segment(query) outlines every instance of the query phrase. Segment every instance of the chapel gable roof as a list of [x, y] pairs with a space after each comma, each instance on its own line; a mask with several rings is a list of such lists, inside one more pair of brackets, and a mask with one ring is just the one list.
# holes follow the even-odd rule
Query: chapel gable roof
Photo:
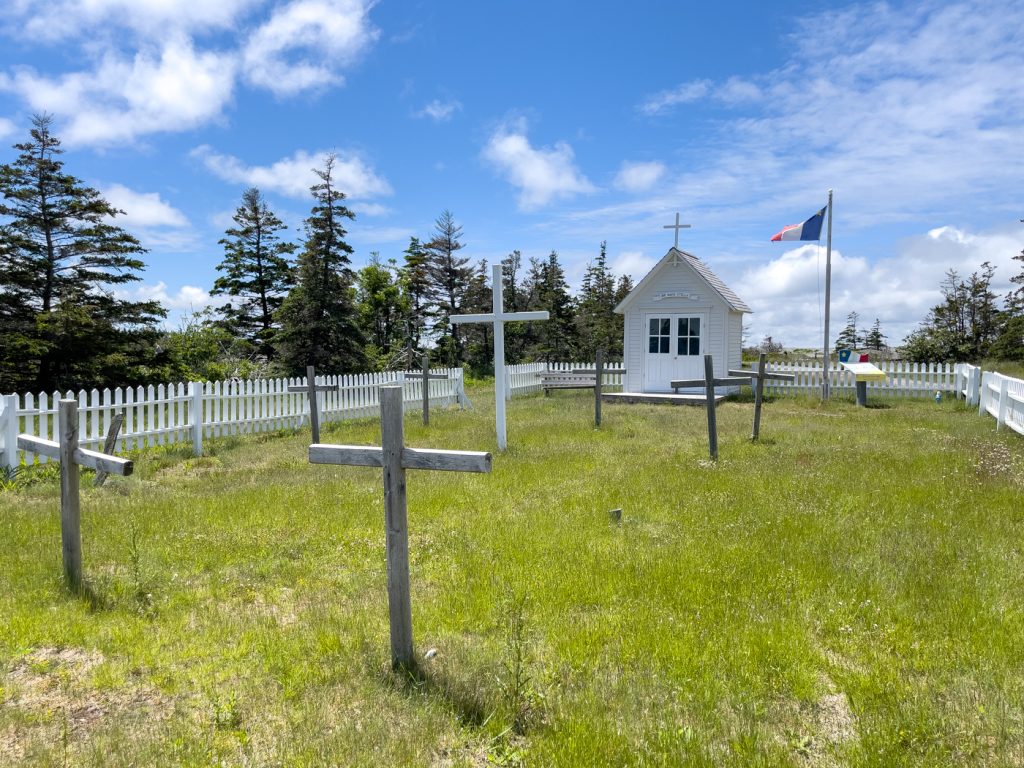
[[656, 275], [669, 263], [684, 264], [689, 267], [734, 311], [745, 313], [753, 312], [748, 305], [736, 294], [705, 264], [698, 257], [673, 247], [666, 254], [619, 304], [614, 311], [618, 313], [624, 313], [631, 301], [653, 282]]

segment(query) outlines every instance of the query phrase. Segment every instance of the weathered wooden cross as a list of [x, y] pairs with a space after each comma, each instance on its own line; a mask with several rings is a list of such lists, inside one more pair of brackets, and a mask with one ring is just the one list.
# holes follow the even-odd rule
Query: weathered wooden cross
[[719, 386], [741, 386], [750, 385], [754, 387], [755, 399], [754, 425], [752, 439], [757, 440], [759, 435], [760, 415], [764, 381], [768, 379], [794, 380], [795, 376], [788, 374], [779, 374], [765, 371], [766, 356], [761, 354], [758, 370], [729, 370], [727, 377], [715, 378], [713, 371], [713, 359], [711, 355], [705, 355], [705, 379], [674, 380], [669, 383], [674, 388], [704, 386], [706, 395], [709, 445], [709, 452], [712, 460], [717, 460], [718, 456], [717, 425], [715, 407], [715, 388]]
[[424, 427], [429, 425], [429, 380], [449, 380], [448, 374], [436, 374], [430, 373], [429, 366], [429, 355], [425, 352], [422, 357], [422, 371], [419, 373], [405, 373], [405, 379], [423, 379], [422, 398], [422, 415]]
[[715, 390], [716, 386], [732, 386], [750, 384], [750, 376], [749, 371], [741, 377], [734, 377], [714, 378], [712, 355], [708, 354], [704, 357], [705, 367], [705, 379], [676, 380], [670, 381], [670, 386], [674, 388], [704, 386], [706, 395], [709, 448], [710, 458], [717, 462], [718, 454]]
[[674, 225], [664, 225], [663, 228], [668, 229], [674, 229], [674, 248], [678, 249], [678, 244], [679, 230], [692, 227], [688, 224], [680, 224], [680, 215], [677, 211], [675, 215], [675, 221]]
[[479, 472], [491, 472], [491, 454], [484, 452], [450, 451], [409, 448], [404, 445], [403, 416], [403, 388], [399, 385], [383, 386], [380, 391], [382, 447], [314, 444], [309, 447], [310, 463], [382, 467], [383, 475], [386, 539], [387, 581], [392, 663], [394, 667], [410, 667], [413, 662], [413, 644], [408, 552], [407, 507], [405, 469], [418, 469]]
[[65, 577], [72, 590], [78, 591], [83, 583], [80, 520], [80, 480], [78, 467], [83, 466], [108, 473], [130, 476], [134, 470], [132, 461], [79, 447], [79, 426], [77, 401], [67, 399], [61, 399], [58, 408], [59, 443], [25, 434], [18, 435], [17, 444], [19, 449], [58, 460], [60, 465], [62, 553]]
[[448, 318], [452, 324], [471, 323], [492, 323], [494, 328], [494, 356], [497, 442], [499, 449], [504, 450], [507, 446], [505, 403], [506, 399], [506, 377], [504, 347], [504, 323], [550, 319], [548, 311], [538, 311], [505, 313], [503, 307], [503, 293], [502, 268], [500, 264], [494, 264], [492, 270], [492, 300], [493, 312], [484, 314], [453, 315]]
[[307, 382], [303, 385], [288, 385], [287, 392], [306, 392], [308, 396], [310, 409], [310, 420], [313, 443], [319, 443], [320, 438], [319, 427], [319, 419], [320, 415], [317, 392], [337, 391], [338, 387], [334, 385], [317, 385], [315, 381], [315, 367], [311, 365], [307, 367]]
[[795, 381], [795, 375], [766, 371], [766, 353], [761, 353], [759, 357], [758, 366], [756, 371], [741, 369], [727, 371], [730, 376], [740, 376], [749, 377], [754, 391], [755, 402], [751, 440], [756, 442], [759, 438], [759, 432], [764, 386], [765, 380]]
[[603, 349], [596, 349], [595, 360], [595, 369], [583, 369], [573, 370], [572, 373], [591, 374], [595, 375], [595, 384], [594, 388], [595, 398], [595, 426], [600, 427], [602, 418], [601, 405], [603, 375], [625, 374], [627, 369], [621, 368], [605, 368], [603, 359], [604, 355]]

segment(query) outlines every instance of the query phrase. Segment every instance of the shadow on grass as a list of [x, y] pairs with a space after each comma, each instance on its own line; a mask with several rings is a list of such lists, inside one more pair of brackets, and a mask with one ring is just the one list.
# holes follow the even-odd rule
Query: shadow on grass
[[461, 679], [453, 677], [441, 666], [424, 662], [417, 658], [410, 667], [401, 667], [386, 675], [386, 680], [397, 690], [408, 696], [419, 696], [437, 699], [455, 714], [462, 725], [477, 728], [484, 726], [496, 708], [496, 703], [488, 700], [487, 688], [481, 685], [477, 676], [471, 675]]

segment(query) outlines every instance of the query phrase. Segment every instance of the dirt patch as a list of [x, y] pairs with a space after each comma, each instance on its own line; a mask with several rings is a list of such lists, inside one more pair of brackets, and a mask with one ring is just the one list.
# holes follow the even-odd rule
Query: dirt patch
[[814, 707], [812, 715], [814, 727], [820, 739], [831, 744], [835, 745], [850, 741], [857, 737], [856, 722], [845, 693], [840, 692], [828, 694], [819, 699]]
[[153, 688], [144, 684], [129, 684], [123, 687], [97, 690], [92, 685], [92, 672], [107, 660], [97, 650], [43, 647], [17, 659], [9, 669], [0, 684], [0, 718], [14, 721], [0, 732], [0, 764], [25, 758], [30, 744], [56, 744], [79, 741], [108, 718], [160, 719], [170, 711], [169, 702]]

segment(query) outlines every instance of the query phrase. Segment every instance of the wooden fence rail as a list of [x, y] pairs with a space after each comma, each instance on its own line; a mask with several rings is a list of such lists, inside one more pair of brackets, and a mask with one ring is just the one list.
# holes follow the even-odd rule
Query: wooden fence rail
[[[57, 403], [64, 397], [78, 402], [79, 440], [81, 446], [101, 448], [116, 412], [124, 411], [124, 420], [116, 445], [116, 452], [190, 441], [197, 456], [204, 439], [298, 427], [309, 421], [309, 401], [303, 392], [287, 392], [289, 386], [305, 384], [305, 378], [271, 379], [181, 383], [61, 393], [13, 394], [0, 397], [0, 466], [12, 469], [24, 462], [47, 462], [48, 457], [25, 454], [17, 449], [17, 435], [21, 433], [45, 439], [58, 439]], [[321, 419], [325, 422], [375, 416], [379, 413], [379, 386], [389, 383], [402, 383], [404, 406], [407, 411], [421, 408], [423, 381], [404, 377], [417, 371], [316, 377], [320, 382], [338, 387], [320, 398]], [[462, 369], [441, 369], [448, 378], [427, 380], [431, 405], [467, 404]]]

